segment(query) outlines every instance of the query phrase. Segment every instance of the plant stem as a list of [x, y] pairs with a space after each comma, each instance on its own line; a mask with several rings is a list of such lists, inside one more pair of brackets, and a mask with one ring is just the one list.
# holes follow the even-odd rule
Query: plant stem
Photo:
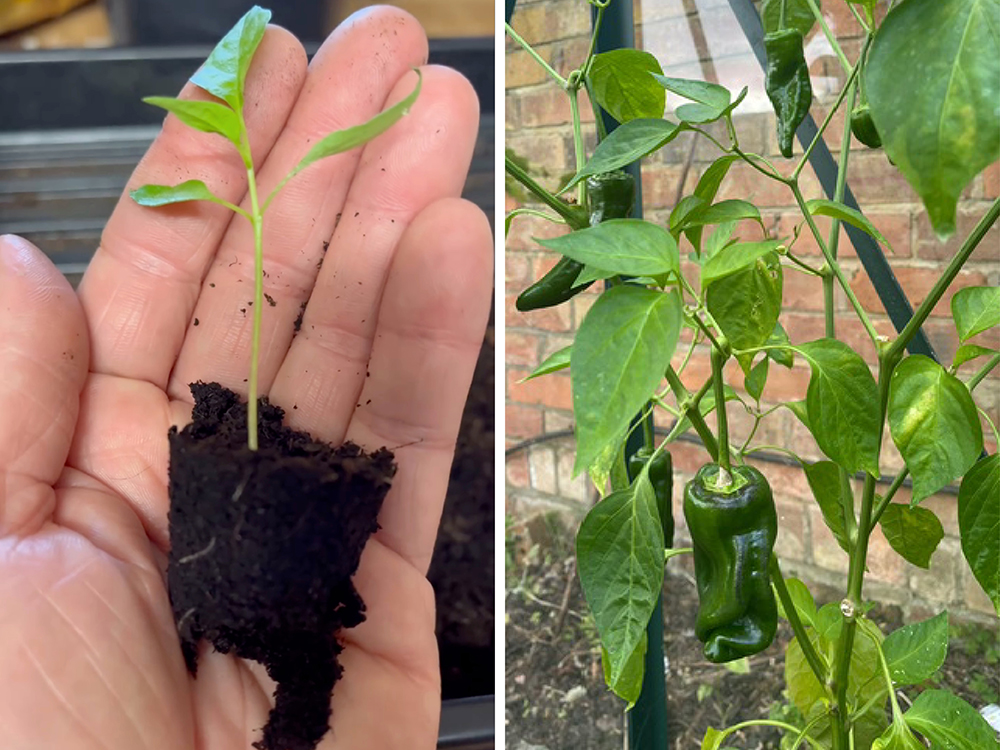
[[[578, 87], [574, 86], [569, 88], [568, 93], [572, 122], [576, 172], [580, 172], [586, 162], [583, 143], [578, 97]], [[577, 187], [578, 205], [586, 206], [586, 180], [581, 180]]]
[[1000, 353], [993, 354], [983, 367], [978, 370], [974, 376], [967, 382], [967, 386], [971, 393], [979, 384], [1000, 362]]
[[509, 24], [505, 23], [505, 32], [530, 55], [546, 72], [551, 77], [564, 89], [566, 85], [566, 80], [555, 71]]
[[[825, 287], [828, 276], [819, 270], [814, 268], [798, 258], [790, 252], [785, 252], [785, 257], [807, 274], [822, 277]], [[831, 289], [832, 291], [832, 277], [830, 277]]]
[[812, 216], [808, 210], [797, 181], [791, 181], [789, 186], [804, 217], [814, 237], [822, 252], [831, 272], [840, 284], [844, 292], [874, 344], [878, 346], [878, 336], [866, 312], [857, 298], [837, 261], [831, 256], [830, 251], [820, 235], [819, 230]]
[[850, 73], [851, 66], [835, 36], [827, 24], [819, 8], [814, 0], [806, 0], [829, 43], [840, 61], [845, 73]]
[[506, 172], [520, 183], [532, 193], [541, 201], [559, 214], [572, 229], [581, 229], [589, 226], [585, 211], [580, 206], [573, 206], [558, 198], [539, 184], [527, 174], [527, 172], [507, 156], [505, 156], [505, 166]]
[[731, 468], [728, 429], [723, 374], [723, 367], [726, 357], [720, 349], [713, 345], [711, 349], [711, 361], [716, 407], [718, 443], [719, 453], [718, 462], [721, 468], [721, 485], [726, 486], [731, 483]]
[[262, 224], [263, 218], [259, 208], [255, 171], [251, 163], [247, 168], [249, 193], [251, 201], [251, 209], [254, 238], [254, 303], [252, 313], [252, 332], [251, 357], [248, 390], [248, 446], [251, 451], [258, 450], [258, 389], [260, 334], [263, 303], [263, 273]]
[[821, 686], [826, 684], [828, 668], [815, 649], [805, 630], [804, 626], [791, 598], [781, 571], [777, 557], [772, 554], [770, 560], [770, 576], [783, 608], [808, 664]]
[[697, 400], [691, 398], [691, 394], [683, 384], [672, 366], [668, 366], [665, 373], [665, 377], [682, 411], [682, 418], [686, 415], [701, 439], [706, 449], [713, 460], [717, 460], [718, 454], [718, 445], [715, 438], [697, 407]]
[[899, 335], [888, 347], [887, 352], [892, 355], [898, 355], [908, 345], [980, 242], [1000, 215], [1000, 199], [997, 199], [969, 235], [932, 288]]

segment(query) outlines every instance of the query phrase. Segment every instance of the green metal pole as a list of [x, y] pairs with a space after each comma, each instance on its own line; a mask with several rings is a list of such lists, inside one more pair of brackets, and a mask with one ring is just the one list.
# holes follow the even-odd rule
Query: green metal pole
[[[658, 600], [647, 628], [647, 650], [644, 662], [644, 680], [640, 696], [627, 718], [628, 750], [662, 750], [668, 747], [666, 692], [664, 665], [662, 595]], [[613, 0], [604, 12], [602, 23], [598, 33], [596, 48], [598, 53], [621, 48], [635, 47], [633, 8], [631, 0]], [[642, 188], [640, 162], [635, 161], [625, 169], [634, 177], [636, 199], [632, 217], [642, 218]], [[643, 429], [632, 430], [625, 447], [626, 462], [643, 444]], [[619, 124], [603, 110], [602, 115], [607, 132], [611, 132]], [[666, 545], [672, 546], [673, 539], [666, 539]], [[596, 15], [596, 9], [592, 9], [592, 22]]]

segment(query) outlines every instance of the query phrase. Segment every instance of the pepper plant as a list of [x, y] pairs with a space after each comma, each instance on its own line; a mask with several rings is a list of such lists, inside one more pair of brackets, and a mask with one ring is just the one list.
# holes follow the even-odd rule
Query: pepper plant
[[143, 185], [129, 194], [140, 205], [154, 207], [199, 200], [221, 205], [252, 223], [254, 239], [254, 295], [252, 307], [251, 361], [248, 382], [248, 400], [247, 441], [250, 451], [258, 448], [258, 374], [261, 320], [264, 306], [263, 275], [263, 220], [266, 210], [285, 184], [307, 167], [324, 158], [350, 150], [362, 145], [385, 131], [407, 113], [419, 94], [421, 83], [420, 72], [414, 91], [404, 99], [364, 123], [331, 133], [318, 141], [266, 197], [260, 196], [244, 112], [245, 81], [254, 55], [265, 33], [271, 14], [269, 10], [254, 5], [235, 25], [216, 46], [190, 81], [215, 99], [208, 100], [150, 96], [142, 101], [173, 113], [182, 123], [200, 131], [220, 135], [230, 141], [237, 150], [246, 169], [249, 208], [244, 208], [217, 197], [202, 180], [189, 180], [175, 186]]
[[[902, 0], [876, 15], [876, 0], [842, 0], [865, 31], [858, 59], [850, 60], [822, 17], [818, 0], [765, 0], [760, 6], [767, 60], [765, 88], [775, 110], [780, 152], [792, 158], [792, 136], [813, 104], [802, 40], [818, 24], [843, 68], [844, 84], [804, 154], [787, 167], [743, 148], [732, 116], [745, 96], [713, 83], [665, 76], [654, 55], [634, 49], [594, 54], [599, 25], [610, 0], [588, 0], [595, 9], [594, 38], [579, 68], [563, 78], [508, 25], [507, 34], [542, 66], [569, 98], [576, 156], [576, 173], [557, 194], [538, 184], [523, 166], [508, 157], [506, 170], [549, 210], [521, 207], [508, 214], [506, 227], [520, 214], [535, 214], [569, 226], [570, 233], [537, 242], [564, 258], [517, 300], [524, 311], [563, 303], [597, 280], [606, 286], [580, 324], [572, 345], [550, 356], [529, 378], [570, 368], [577, 443], [575, 473], [588, 472], [603, 496], [582, 521], [576, 543], [579, 578], [599, 631], [607, 685], [632, 708], [642, 688], [647, 623], [661, 594], [665, 560], [693, 551], [700, 606], [694, 629], [710, 662], [724, 662], [760, 652], [772, 642], [780, 613], [795, 632], [785, 659], [786, 690], [802, 722], [763, 720], [707, 731], [702, 748], [722, 748], [731, 733], [751, 723], [782, 729], [787, 748], [923, 748], [919, 735], [940, 748], [1000, 748], [993, 731], [973, 707], [944, 690], [924, 689], [904, 712], [896, 692], [926, 681], [941, 667], [947, 651], [947, 611], [884, 635], [867, 614], [864, 585], [870, 537], [879, 524], [891, 546], [910, 563], [925, 568], [944, 533], [939, 518], [920, 501], [956, 481], [962, 550], [974, 576], [1000, 612], [1000, 456], [984, 454], [984, 423], [997, 439], [997, 427], [975, 401], [975, 389], [1000, 362], [1000, 351], [969, 340], [1000, 324], [1000, 289], [965, 287], [954, 295], [950, 310], [961, 345], [948, 365], [905, 350], [1000, 214], [1000, 200], [993, 202], [896, 337], [879, 335], [837, 260], [841, 224], [853, 225], [891, 252], [887, 239], [861, 212], [844, 204], [852, 135], [868, 147], [881, 148], [922, 200], [940, 240], [955, 233], [957, 198], [973, 178], [1000, 156], [1000, 0]], [[773, 549], [778, 522], [767, 477], [746, 462], [756, 452], [774, 449], [754, 442], [759, 425], [781, 407], [801, 421], [827, 458], [811, 462], [779, 447], [800, 464], [826, 522], [850, 563], [843, 598], [819, 609], [802, 581], [784, 577]], [[710, 142], [719, 153], [663, 224], [626, 217], [630, 199], [621, 168], [664, 147], [686, 131]], [[749, 200], [715, 200], [730, 168], [740, 162], [788, 191], [801, 216], [790, 236], [775, 236]], [[825, 336], [812, 341], [790, 341], [779, 321], [784, 273], [808, 273], [823, 286]], [[706, 463], [684, 490], [684, 510], [693, 549], [672, 549], [669, 444], [692, 428], [705, 448]], [[845, 111], [835, 192], [831, 199], [805, 199], [800, 178], [838, 111]], [[771, 367], [809, 367], [807, 398], [765, 409], [760, 401]], [[876, 373], [838, 334], [833, 297], [838, 286], [877, 352]], [[711, 373], [698, 388], [688, 390], [681, 378], [697, 343], [710, 347]], [[598, 145], [587, 155], [577, 98], [583, 88], [595, 107]], [[906, 465], [883, 490], [882, 438], [886, 428]], [[753, 417], [749, 436], [738, 445], [731, 442], [726, 415], [735, 401]], [[672, 416], [675, 425], [657, 446], [649, 417], [658, 408]], [[819, 246], [824, 262], [816, 267], [795, 251], [804, 232]], [[683, 326], [693, 329], [691, 344], [678, 367], [671, 365]], [[699, 278], [681, 273], [679, 241], [685, 237]], [[739, 364], [743, 395], [725, 382], [724, 367], [731, 358]], [[644, 447], [626, 463], [624, 444], [632, 431], [642, 430]], [[907, 477], [913, 482], [911, 503], [892, 502]], [[760, 238], [740, 239], [739, 222], [751, 222]], [[604, 133], [598, 105], [621, 124]], [[664, 117], [666, 96], [677, 97], [674, 122]], [[859, 497], [851, 486], [855, 475], [863, 480]], [[724, 137], [713, 136], [712, 124], [724, 125]], [[817, 218], [829, 219], [829, 232], [821, 232]]]

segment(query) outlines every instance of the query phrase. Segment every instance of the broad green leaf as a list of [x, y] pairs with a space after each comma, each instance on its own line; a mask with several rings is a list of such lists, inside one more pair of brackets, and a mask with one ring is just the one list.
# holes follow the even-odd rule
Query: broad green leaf
[[[692, 194], [702, 199], [706, 204], [711, 204], [717, 194], [722, 182], [727, 174], [732, 163], [740, 158], [730, 153], [719, 158], [706, 168], [699, 180]], [[703, 227], [695, 226], [686, 230], [685, 233], [697, 253], [700, 249]]]
[[1000, 156], [1000, 36], [997, 19], [1000, 15], [1000, 0], [909, 0], [897, 4], [888, 14], [876, 33], [864, 70], [864, 89], [868, 96], [872, 117], [886, 152], [924, 202], [936, 234], [943, 239], [954, 233], [957, 199], [967, 184], [984, 168]]
[[635, 49], [618, 49], [595, 55], [589, 73], [590, 82], [596, 101], [620, 123], [642, 118], [662, 118], [665, 107], [665, 91], [653, 79], [650, 74], [663, 74], [660, 64], [651, 53]]
[[[795, 609], [803, 623], [815, 627], [815, 621], [817, 610], [815, 602], [810, 592], [804, 583], [796, 578], [786, 578], [785, 585]], [[778, 599], [779, 614], [787, 620], [787, 614]]]
[[576, 540], [577, 566], [583, 593], [594, 616], [602, 644], [608, 653], [607, 683], [616, 685], [624, 676], [634, 651], [640, 643], [661, 591], [664, 571], [663, 556], [664, 542], [653, 489], [648, 477], [648, 470], [644, 470], [629, 489], [613, 493], [592, 508], [582, 522]]
[[995, 750], [1000, 747], [994, 731], [978, 711], [960, 698], [944, 690], [930, 689], [919, 694], [908, 711], [904, 715], [907, 725], [929, 739], [933, 748], [943, 750]]
[[589, 160], [579, 172], [559, 192], [566, 192], [588, 176], [617, 170], [657, 150], [671, 141], [687, 128], [663, 119], [638, 119], [628, 121], [617, 128], [598, 144]]
[[871, 746], [871, 750], [925, 750], [925, 746], [915, 737], [903, 719], [895, 718], [888, 728]]
[[822, 451], [851, 474], [863, 469], [877, 478], [879, 474], [878, 460], [880, 427], [878, 387], [865, 361], [847, 345], [837, 340], [824, 338], [798, 346], [798, 351], [808, 360], [812, 373], [807, 391], [806, 404], [810, 429]]
[[[785, 28], [798, 30], [804, 37], [808, 35], [815, 23], [815, 16], [806, 0], [764, 0], [760, 13], [765, 34], [780, 30], [781, 5], [785, 4]], [[819, 9], [822, 3], [816, 0], [816, 5]]]
[[653, 276], [675, 272], [679, 270], [679, 254], [676, 241], [667, 231], [655, 224], [639, 219], [614, 219], [554, 238], [535, 240], [542, 246], [582, 263], [619, 274], [634, 276]]
[[834, 601], [826, 604], [819, 608], [816, 617], [816, 627], [818, 633], [826, 645], [834, 643], [839, 637], [844, 622], [844, 618], [840, 608], [839, 603]]
[[669, 219], [669, 225], [671, 233], [674, 237], [678, 237], [683, 230], [688, 221], [698, 215], [707, 208], [708, 204], [703, 198], [695, 195], [690, 195], [682, 198], [674, 207], [671, 211]]
[[[777, 363], [787, 368], [791, 368], [794, 364], [794, 351], [790, 348], [768, 349], [767, 356]], [[769, 346], [782, 346], [790, 343], [787, 333], [779, 321], [777, 322], [773, 331], [766, 343]]]
[[641, 639], [630, 656], [616, 679], [612, 678], [610, 653], [602, 646], [602, 665], [605, 682], [616, 695], [627, 702], [626, 711], [631, 710], [635, 704], [641, 692], [644, 674], [644, 659], [648, 646], [647, 634], [644, 630]]
[[883, 644], [883, 651], [893, 682], [898, 685], [910, 685], [919, 683], [931, 677], [942, 665], [947, 654], [948, 638], [948, 614], [945, 610], [933, 618], [901, 627], [888, 635]]
[[789, 409], [798, 420], [811, 432], [812, 430], [810, 423], [806, 404], [806, 400], [799, 400], [784, 403], [783, 406]]
[[997, 350], [971, 344], [964, 344], [959, 346], [954, 357], [953, 365], [956, 369], [963, 364], [984, 355], [990, 355], [998, 353]]
[[190, 180], [175, 186], [145, 185], [130, 192], [130, 196], [138, 204], [149, 207], [161, 206], [176, 203], [203, 200], [229, 206], [227, 202], [211, 193], [205, 183], [199, 180]]
[[246, 13], [215, 47], [201, 67], [190, 79], [193, 83], [209, 93], [225, 101], [237, 112], [242, 112], [245, 78], [256, 49], [262, 39], [271, 16], [271, 11], [254, 6]]
[[[708, 259], [724, 248], [738, 241], [731, 236], [735, 230], [736, 222], [724, 222], [717, 227], [709, 236], [705, 241], [703, 250], [702, 259]], [[698, 231], [700, 234], [702, 227], [698, 226], [685, 231], [690, 241], [691, 232]]]
[[654, 74], [652, 77], [664, 88], [682, 97], [707, 106], [718, 109], [723, 109], [731, 103], [731, 94], [724, 86], [699, 80], [683, 79]]
[[807, 202], [806, 207], [812, 215], [821, 215], [831, 217], [862, 230], [871, 236], [884, 246], [891, 251], [891, 247], [886, 239], [879, 231], [861, 212], [835, 201], [824, 199], [815, 199]]
[[721, 744], [725, 738], [726, 734], [709, 726], [706, 730], [705, 734], [703, 738], [700, 750], [721, 750], [722, 746]]
[[675, 116], [683, 123], [694, 125], [710, 123], [725, 116], [734, 110], [745, 98], [748, 92], [748, 87], [744, 87], [732, 102], [723, 107], [717, 107], [712, 105], [699, 103], [688, 103], [677, 106], [674, 111]]
[[744, 380], [744, 387], [746, 391], [754, 400], [759, 402], [767, 379], [769, 359], [765, 356], [755, 365], [751, 369], [749, 373]]
[[[715, 280], [708, 287], [705, 294], [707, 307], [733, 347], [740, 350], [764, 344], [774, 329], [781, 308], [783, 276], [778, 256], [774, 253], [769, 253], [755, 260], [753, 265], [729, 276]], [[749, 370], [749, 357], [743, 356], [739, 361], [745, 373]], [[734, 249], [730, 247], [721, 251], [712, 257], [709, 261]]]
[[838, 465], [831, 461], [821, 461], [803, 466], [807, 481], [821, 511], [826, 524], [833, 534], [840, 547], [849, 555], [853, 546], [847, 532], [846, 508], [854, 508], [853, 495], [849, 481]]
[[952, 313], [960, 339], [963, 342], [975, 335], [1000, 324], [1000, 287], [995, 286], [989, 287], [969, 287], [959, 290], [952, 299], [951, 306]]
[[[610, 481], [612, 492], [627, 487], [630, 483], [628, 476], [624, 471], [624, 446], [627, 430], [623, 429], [620, 434], [608, 442], [588, 468], [588, 475], [602, 498], [607, 495], [607, 486]], [[621, 458], [623, 477], [614, 476], [615, 468]]]
[[381, 134], [407, 114], [419, 95], [422, 85], [422, 75], [419, 69], [415, 69], [417, 81], [413, 91], [404, 99], [370, 119], [364, 123], [331, 133], [323, 138], [314, 145], [294, 168], [283, 180], [279, 187], [310, 165], [324, 158], [347, 151], [362, 145]]
[[[775, 239], [748, 243], [738, 243], [724, 248], [716, 253], [706, 260], [701, 269], [701, 286], [705, 288], [720, 280], [731, 276], [755, 265], [757, 261], [766, 255], [773, 254], [780, 243]], [[763, 339], [757, 345], [763, 343], [772, 332], [775, 321], [772, 321]]]
[[902, 360], [893, 371], [889, 389], [888, 420], [892, 439], [906, 462], [913, 479], [912, 503], [917, 503], [962, 475], [974, 464], [983, 447], [982, 430], [975, 404], [966, 386], [937, 363], [924, 355], [911, 355]]
[[167, 97], [146, 97], [141, 100], [148, 104], [162, 108], [172, 113], [185, 124], [200, 131], [222, 135], [239, 148], [241, 144], [241, 133], [239, 119], [235, 112], [226, 105], [211, 101], [185, 100]]
[[520, 381], [522, 383], [537, 377], [559, 371], [569, 367], [572, 344], [554, 352], [548, 357], [530, 374]]
[[1000, 453], [980, 459], [965, 475], [960, 486], [958, 500], [958, 519], [963, 553], [975, 577], [1000, 615], [1000, 503], [996, 502], [1000, 494]]
[[912, 564], [925, 569], [929, 569], [931, 557], [944, 535], [944, 531], [941, 522], [933, 512], [925, 508], [895, 503], [890, 503], [886, 508], [880, 520], [881, 527], [891, 547], [906, 560]]
[[757, 207], [747, 201], [736, 199], [732, 199], [719, 202], [708, 207], [687, 219], [684, 223], [684, 228], [696, 226], [715, 224], [746, 219], [751, 219], [760, 223], [761, 215]]
[[661, 381], [675, 349], [679, 334], [682, 314], [680, 299], [676, 291], [660, 292], [630, 285], [623, 285], [609, 290], [600, 296], [581, 323], [574, 342], [571, 358], [571, 372], [577, 440], [575, 475], [587, 468], [603, 448], [640, 410]]

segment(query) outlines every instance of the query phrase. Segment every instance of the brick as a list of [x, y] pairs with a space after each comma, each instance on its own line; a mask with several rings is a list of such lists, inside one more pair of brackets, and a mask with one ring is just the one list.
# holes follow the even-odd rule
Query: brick
[[783, 308], [788, 310], [822, 312], [824, 308], [824, 301], [822, 279], [786, 266], [783, 276], [783, 288], [782, 292]]
[[534, 281], [531, 275], [532, 266], [530, 258], [522, 254], [505, 253], [505, 290], [509, 292], [519, 293]]
[[[931, 268], [901, 266], [894, 269], [896, 277], [914, 309], [923, 301], [941, 274], [941, 269]], [[982, 285], [986, 283], [986, 277], [982, 272], [962, 270], [949, 289], [943, 296], [932, 312], [933, 316], [950, 316], [950, 301], [955, 292], [962, 287], [974, 285]], [[865, 310], [873, 312], [884, 312], [882, 304], [866, 273], [859, 269], [850, 279], [851, 287]]]
[[[823, 316], [815, 313], [807, 313], [799, 312], [795, 306], [785, 302], [785, 313], [779, 318], [791, 341], [796, 344], [805, 343], [825, 336], [825, 320]], [[775, 366], [773, 361], [768, 371]]]
[[590, 31], [590, 14], [577, 4], [557, 1], [540, 3], [522, 8], [512, 19], [515, 30], [530, 43], [556, 41], [576, 36], [588, 35]]
[[550, 334], [545, 336], [542, 342], [542, 346], [541, 355], [542, 359], [547, 358], [556, 352], [572, 344], [574, 337], [567, 335], [562, 335]]
[[809, 543], [804, 508], [802, 502], [785, 502], [777, 501], [776, 505], [778, 520], [778, 533], [774, 551], [782, 561], [792, 561], [805, 562], [806, 553]]
[[[988, 206], [960, 206], [957, 214], [956, 231], [947, 241], [941, 242], [935, 234], [926, 213], [922, 211], [917, 217], [915, 223], [915, 244], [917, 256], [921, 259], [947, 261], [953, 257], [978, 222], [986, 213]], [[1000, 224], [994, 223], [971, 255], [969, 262], [983, 264], [995, 269], [1000, 259]]]
[[994, 200], [1000, 196], [1000, 162], [995, 162], [983, 171], [983, 197], [990, 200]]
[[891, 547], [882, 532], [881, 527], [877, 527], [870, 536], [867, 560], [868, 569], [872, 580], [901, 586], [906, 584], [908, 563], [896, 552]]
[[572, 476], [575, 458], [575, 444], [570, 442], [569, 446], [564, 446], [557, 450], [557, 478], [560, 495], [564, 497], [582, 502], [589, 500], [594, 490], [586, 472], [582, 472], [576, 478]]
[[558, 492], [556, 475], [555, 452], [550, 446], [540, 445], [528, 449], [529, 473], [532, 489], [555, 496]]
[[846, 575], [848, 571], [849, 559], [841, 548], [826, 525], [819, 507], [814, 504], [808, 507], [807, 515], [809, 521], [812, 562], [817, 565], [827, 570]]
[[[521, 120], [523, 127], [531, 128], [572, 123], [569, 98], [563, 90], [551, 85], [543, 86], [524, 91], [520, 98]], [[579, 105], [581, 122], [593, 121], [593, 111], [584, 91], [579, 94]]]
[[527, 374], [527, 370], [508, 368], [507, 372], [508, 382], [508, 396], [511, 400], [526, 404], [538, 404], [557, 409], [572, 410], [572, 391], [569, 376], [557, 373], [518, 384], [517, 381]]
[[956, 540], [947, 538], [942, 540], [931, 559], [929, 569], [923, 569], [910, 565], [909, 588], [922, 599], [936, 604], [949, 605], [957, 598], [958, 586], [958, 569], [963, 560], [959, 544]]
[[996, 616], [996, 611], [992, 603], [967, 566], [963, 566], [962, 574], [963, 580], [963, 596], [965, 607], [972, 611], [988, 614], [992, 616]]
[[769, 179], [745, 163], [737, 162], [732, 165], [720, 189], [717, 200], [740, 199], [749, 201], [760, 207], [777, 206], [786, 206], [794, 204], [794, 198], [786, 186], [774, 180]]
[[506, 478], [506, 483], [510, 486], [521, 488], [529, 488], [530, 482], [527, 452], [523, 451], [506, 458], [505, 462]]
[[882, 151], [867, 151], [852, 156], [848, 174], [848, 181], [860, 205], [867, 208], [876, 204], [920, 203], [919, 198], [904, 177], [888, 160]]
[[[673, 207], [676, 203], [676, 198], [679, 182], [684, 171], [682, 165], [668, 165], [664, 166], [652, 165], [642, 169], [642, 192], [644, 205]], [[688, 175], [682, 195], [691, 194], [696, 184], [692, 170]]]
[[544, 434], [549, 434], [554, 432], [572, 429], [574, 426], [574, 422], [572, 413], [564, 411], [558, 411], [551, 409], [543, 409], [543, 418]]
[[[505, 147], [528, 162], [530, 174], [545, 187], [555, 189], [559, 175], [571, 171], [570, 162], [572, 151], [571, 134], [567, 131], [547, 129], [543, 131], [536, 130], [505, 134]], [[528, 196], [527, 191], [511, 178], [506, 178], [506, 185], [517, 185], [517, 197], [522, 193]]]
[[769, 368], [768, 378], [763, 393], [763, 398], [774, 403], [804, 399], [810, 376], [810, 369], [803, 363], [797, 362], [795, 367], [790, 370], [780, 366]]
[[564, 305], [536, 310], [524, 313], [517, 310], [515, 304], [517, 293], [505, 294], [505, 320], [507, 328], [536, 328], [548, 331], [563, 332], [571, 330], [571, 318], [569, 306]]
[[509, 438], [522, 439], [542, 434], [542, 410], [536, 407], [525, 406], [517, 403], [507, 403], [505, 407], [505, 435]]
[[578, 330], [582, 322], [591, 308], [598, 298], [598, 294], [587, 294], [583, 293], [576, 296], [571, 300], [570, 305], [572, 309], [574, 329]]
[[[548, 80], [548, 74], [525, 50], [517, 48], [505, 52], [505, 86], [508, 91], [522, 87], [541, 84]], [[551, 48], [547, 49], [540, 47], [535, 50], [548, 62], [548, 58], [551, 53]]]

